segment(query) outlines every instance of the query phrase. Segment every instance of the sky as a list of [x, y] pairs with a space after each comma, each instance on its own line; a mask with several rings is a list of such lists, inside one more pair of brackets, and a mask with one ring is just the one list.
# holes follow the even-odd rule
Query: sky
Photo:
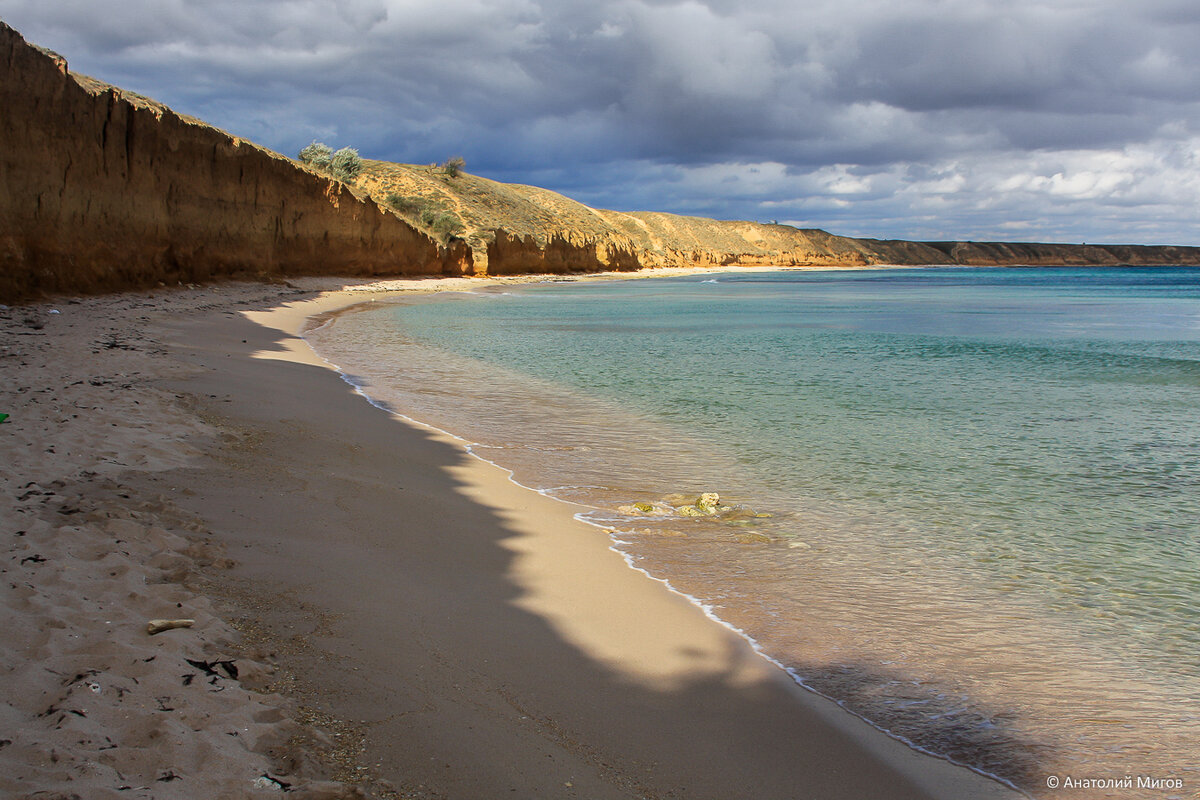
[[365, 158], [429, 164], [461, 155], [470, 174], [556, 190], [595, 207], [780, 222], [853, 236], [908, 239], [1200, 244], [1200, 2], [1193, 0], [180, 0], [0, 0], [0, 20], [66, 57], [72, 69], [142, 94], [290, 156], [314, 140], [358, 149]]

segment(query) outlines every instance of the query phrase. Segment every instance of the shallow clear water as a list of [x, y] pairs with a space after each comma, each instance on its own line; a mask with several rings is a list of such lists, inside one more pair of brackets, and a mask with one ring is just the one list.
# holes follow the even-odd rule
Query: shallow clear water
[[[376, 400], [477, 443], [475, 452], [514, 470], [518, 481], [591, 506], [638, 565], [707, 603], [810, 685], [900, 736], [1042, 794], [1048, 773], [1094, 777], [1175, 776], [1200, 789], [1195, 753], [1200, 718], [1200, 269], [955, 269], [884, 271], [736, 273], [669, 279], [544, 284], [362, 307], [309, 334], [310, 341]], [[727, 511], [700, 519], [667, 512], [706, 491], [720, 492]]]

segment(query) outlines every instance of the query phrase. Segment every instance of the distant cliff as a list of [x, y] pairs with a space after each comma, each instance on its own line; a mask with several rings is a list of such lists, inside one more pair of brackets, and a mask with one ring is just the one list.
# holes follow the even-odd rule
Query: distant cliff
[[460, 233], [474, 249], [476, 271], [503, 274], [534, 270], [580, 269], [579, 262], [594, 262], [616, 269], [674, 266], [801, 266], [848, 267], [879, 265], [1129, 265], [1176, 264], [1200, 265], [1200, 248], [1165, 246], [1036, 244], [960, 242], [917, 242], [847, 238], [814, 229], [740, 221], [724, 221], [654, 212], [619, 212], [592, 208], [556, 193], [537, 187], [501, 183], [465, 173], [452, 177], [438, 167], [368, 161], [358, 186], [384, 204], [392, 201], [419, 226], [422, 212], [452, 216], [462, 228]]
[[68, 71], [64, 59], [27, 44], [17, 32], [0, 22], [0, 303], [50, 293], [86, 293], [233, 277], [267, 278], [294, 275], [391, 276], [403, 275], [555, 273], [686, 265], [837, 266], [945, 264], [981, 265], [1200, 264], [1200, 248], [1180, 247], [880, 241], [840, 237], [818, 230], [651, 213], [626, 213], [594, 209], [542, 188], [499, 183], [463, 173], [455, 176], [437, 168], [372, 161], [353, 187], [316, 173], [294, 161], [171, 110], [151, 100]]
[[290, 160], [137, 96], [68, 72], [65, 61], [27, 44], [14, 30], [0, 22], [0, 299], [20, 299], [46, 292], [95, 292], [234, 276], [263, 277], [303, 274], [382, 275], [472, 272], [470, 253], [464, 244], [446, 249], [395, 215], [353, 195], [344, 184], [306, 171]]

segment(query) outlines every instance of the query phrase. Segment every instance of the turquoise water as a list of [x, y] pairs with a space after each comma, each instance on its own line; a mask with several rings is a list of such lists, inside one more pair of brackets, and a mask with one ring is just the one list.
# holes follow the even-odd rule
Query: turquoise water
[[[637, 565], [711, 606], [807, 683], [896, 734], [1038, 793], [1052, 771], [1095, 777], [1179, 776], [1200, 787], [1194, 755], [1200, 714], [1200, 270], [1179, 268], [1095, 269], [934, 269], [745, 273], [609, 282], [558, 282], [370, 307], [310, 333], [310, 341], [380, 402], [468, 438], [477, 453], [513, 469], [518, 481], [591, 506]], [[703, 519], [669, 513], [707, 490], [721, 493], [727, 511]]]

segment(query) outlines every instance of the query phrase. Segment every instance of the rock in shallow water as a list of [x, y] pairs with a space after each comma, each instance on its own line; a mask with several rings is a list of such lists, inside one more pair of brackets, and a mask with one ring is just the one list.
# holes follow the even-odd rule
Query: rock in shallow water
[[676, 507], [675, 512], [683, 516], [708, 516], [730, 510], [730, 506], [720, 506], [720, 495], [714, 492], [702, 493], [694, 504]]

